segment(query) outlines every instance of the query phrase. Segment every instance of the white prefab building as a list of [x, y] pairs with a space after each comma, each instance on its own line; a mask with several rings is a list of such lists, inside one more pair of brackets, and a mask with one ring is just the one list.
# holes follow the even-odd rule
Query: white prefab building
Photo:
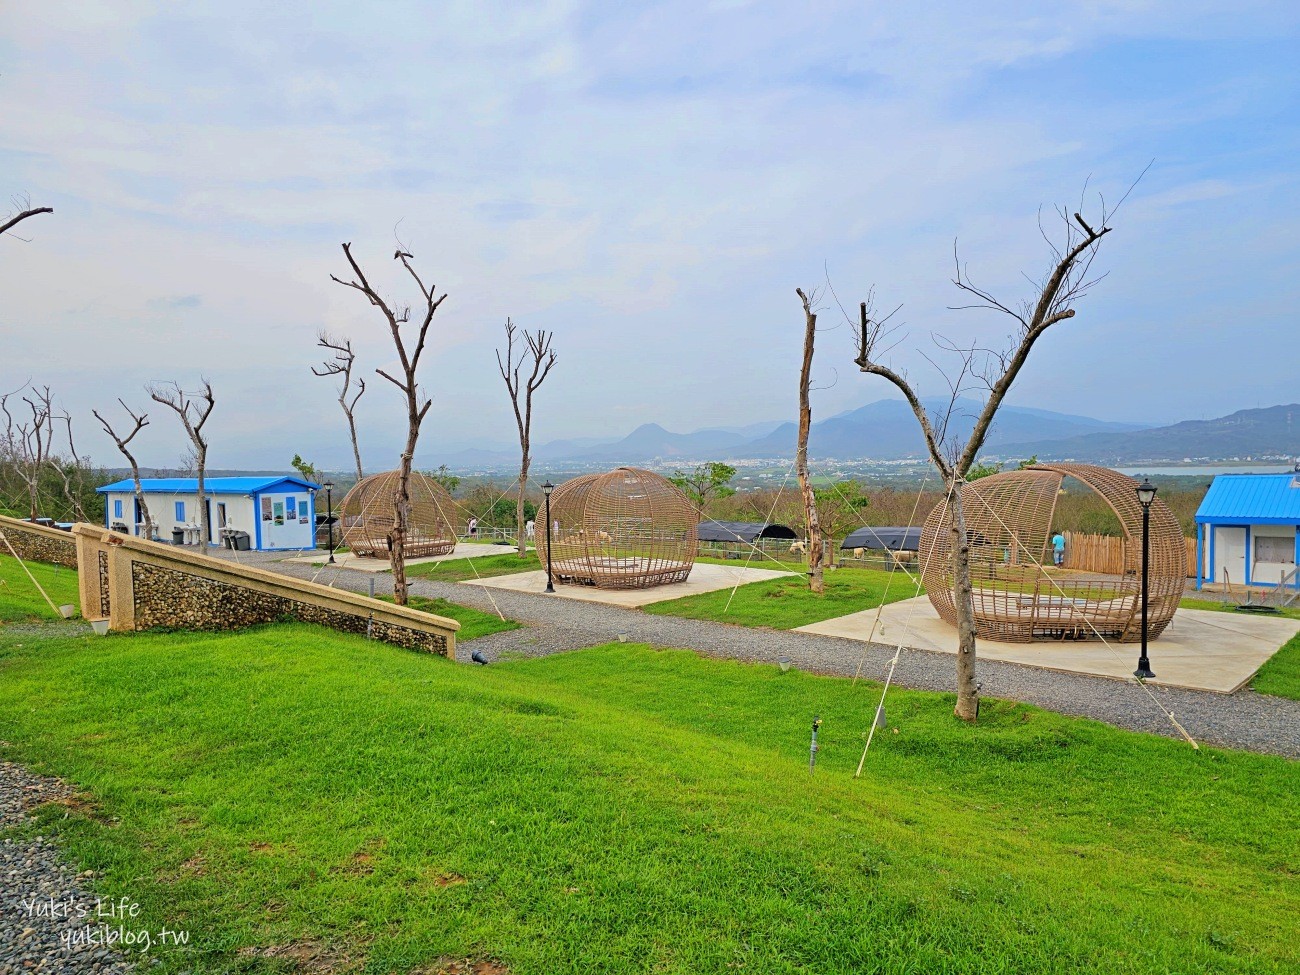
[[[251, 549], [263, 551], [314, 549], [315, 545], [315, 494], [320, 486], [296, 477], [273, 476], [267, 477], [214, 477], [205, 479], [210, 545], [219, 546], [233, 532], [247, 532]], [[156, 541], [197, 544], [200, 524], [196, 478], [153, 478], [141, 480], [142, 492], [154, 525]], [[98, 488], [106, 500], [105, 526], [111, 529], [139, 536], [144, 526], [132, 479], [127, 479]]]
[[1300, 470], [1289, 474], [1222, 474], [1215, 478], [1196, 515], [1198, 552], [1197, 588], [1209, 582], [1256, 586], [1283, 586], [1300, 589], [1300, 575], [1296, 571], [1300, 556]]

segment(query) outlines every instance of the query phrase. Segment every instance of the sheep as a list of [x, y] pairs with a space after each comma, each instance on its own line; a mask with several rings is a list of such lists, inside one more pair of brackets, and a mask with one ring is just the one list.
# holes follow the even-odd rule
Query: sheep
[[796, 540], [790, 545], [789, 552], [791, 554], [806, 554], [807, 550], [806, 543], [802, 540]]
[[856, 559], [863, 559], [866, 553], [866, 549], [862, 547], [857, 547], [852, 550], [853, 552], [853, 557]]

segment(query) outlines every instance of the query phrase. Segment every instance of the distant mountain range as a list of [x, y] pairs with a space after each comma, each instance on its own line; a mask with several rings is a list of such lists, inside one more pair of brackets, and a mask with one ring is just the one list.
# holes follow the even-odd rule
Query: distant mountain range
[[1183, 421], [1172, 425], [1126, 432], [1093, 432], [1063, 439], [1043, 437], [1007, 445], [1002, 452], [1011, 456], [1037, 456], [1041, 459], [1072, 460], [1109, 465], [1156, 460], [1172, 461], [1280, 458], [1289, 459], [1300, 457], [1300, 403], [1264, 408], [1243, 410], [1217, 419]]
[[[796, 424], [771, 421], [740, 427], [715, 427], [684, 433], [670, 431], [655, 423], [642, 424], [621, 440], [607, 441], [588, 439], [555, 441], [534, 447], [534, 461], [549, 464], [666, 464], [711, 460], [792, 459], [795, 450]], [[810, 453], [816, 460], [843, 459], [893, 460], [924, 457], [924, 446], [909, 407], [902, 400], [881, 400], [813, 424], [810, 433]], [[1136, 424], [1117, 423], [1023, 407], [1004, 406], [985, 445], [991, 453], [1012, 442], [1068, 438], [1095, 433], [1122, 433], [1142, 429]], [[445, 454], [436, 460], [456, 469], [507, 470], [518, 462], [518, 450], [472, 449]], [[962, 399], [951, 421], [954, 435], [968, 434], [980, 404]], [[946, 407], [946, 401], [926, 404], [933, 411]]]
[[[1112, 465], [1150, 461], [1212, 461], [1300, 457], [1300, 404], [1242, 411], [1214, 420], [1193, 420], [1155, 428], [1008, 405], [1001, 408], [981, 456], [1008, 461], [1037, 455], [1042, 460], [1071, 460]], [[534, 448], [534, 461], [550, 465], [645, 464], [666, 466], [712, 460], [777, 460], [793, 458], [796, 435], [795, 423], [772, 421], [741, 427], [712, 427], [684, 433], [672, 432], [655, 423], [646, 423], [617, 441], [586, 438], [555, 441]], [[903, 400], [881, 400], [812, 424], [809, 453], [815, 461], [889, 461], [926, 458], [923, 443], [911, 410]], [[456, 452], [435, 459], [455, 469], [510, 470], [518, 461], [517, 450], [476, 449]], [[950, 434], [963, 439], [968, 435], [981, 404], [961, 399], [950, 422]], [[932, 415], [948, 404], [937, 400], [925, 402]]]

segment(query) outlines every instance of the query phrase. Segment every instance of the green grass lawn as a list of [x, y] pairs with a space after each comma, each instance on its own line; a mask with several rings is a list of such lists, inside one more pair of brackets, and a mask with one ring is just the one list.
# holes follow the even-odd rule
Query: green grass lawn
[[[1203, 749], [986, 699], [978, 728], [954, 720], [951, 696], [895, 691], [862, 779], [852, 779], [877, 687], [621, 644], [478, 669], [299, 624], [228, 634], [152, 634], [44, 640], [38, 645], [0, 637], [0, 755], [66, 778], [83, 790], [82, 801], [49, 806], [24, 830], [57, 836], [95, 877], [99, 893], [138, 901], [141, 925], [190, 931], [192, 949], [156, 949], [161, 973], [288, 970], [254, 949], [303, 945], [348, 969], [403, 973], [448, 958], [498, 958], [513, 975], [580, 973], [796, 973], [1295, 972], [1300, 964], [1294, 921], [1300, 911], [1300, 842], [1294, 810], [1300, 766], [1281, 759]], [[808, 774], [808, 728], [814, 713], [823, 718], [819, 768]]]
[[[504, 620], [495, 614], [460, 605], [442, 598], [427, 598], [412, 594], [407, 601], [410, 608], [453, 619], [460, 623], [461, 627], [456, 636], [457, 642], [461, 643], [494, 633], [521, 628], [520, 624], [512, 620]], [[391, 596], [378, 597], [389, 602], [393, 601]]]
[[439, 563], [427, 563], [407, 566], [408, 577], [427, 579], [443, 582], [456, 582], [523, 572], [536, 571], [542, 568], [534, 552], [530, 552], [522, 559], [512, 550], [505, 547], [484, 545], [485, 549], [494, 550], [501, 553], [465, 558], [449, 559]]
[[[8, 554], [0, 555], [0, 623], [59, 618], [27, 576], [19, 562]], [[79, 606], [78, 576], [74, 569], [29, 561], [24, 564], [57, 606], [67, 604]]]
[[[1267, 661], [1251, 681], [1251, 688], [1259, 693], [1300, 700], [1300, 634], [1281, 647], [1276, 654]], [[1180, 608], [1184, 608], [1232, 613], [1237, 612], [1234, 605], [1214, 600], [1185, 598], [1180, 601]], [[1292, 619], [1300, 619], [1300, 608], [1289, 607], [1280, 610], [1280, 615]]]
[[647, 605], [643, 610], [648, 613], [736, 623], [742, 625], [788, 629], [849, 614], [917, 595], [916, 584], [900, 570], [892, 574], [882, 570], [841, 568], [825, 573], [826, 591], [821, 597], [811, 593], [806, 574], [743, 585], [735, 589], [720, 590]]

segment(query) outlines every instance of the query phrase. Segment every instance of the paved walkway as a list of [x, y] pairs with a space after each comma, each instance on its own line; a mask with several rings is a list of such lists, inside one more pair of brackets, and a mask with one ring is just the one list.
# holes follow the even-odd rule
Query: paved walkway
[[[412, 580], [411, 592], [486, 610], [526, 624], [523, 629], [481, 638], [457, 654], [465, 661], [471, 648], [494, 660], [512, 656], [539, 656], [611, 642], [624, 632], [630, 641], [688, 649], [709, 657], [772, 663], [783, 656], [805, 671], [850, 677], [860, 669], [863, 677], [882, 681], [895, 648], [822, 635], [761, 629], [647, 614], [638, 610], [494, 589], [479, 585]], [[1136, 682], [1058, 672], [981, 659], [977, 669], [984, 696], [1027, 702], [1063, 714], [1092, 718], [1126, 729], [1180, 737], [1170, 721]], [[1147, 685], [1152, 694], [1199, 742], [1300, 758], [1300, 702], [1242, 691], [1230, 695]], [[903, 687], [953, 692], [953, 657], [919, 650], [903, 650], [893, 680]], [[391, 577], [332, 570], [328, 572], [241, 552], [242, 560], [289, 575], [364, 593], [373, 579], [378, 593], [391, 593]]]

